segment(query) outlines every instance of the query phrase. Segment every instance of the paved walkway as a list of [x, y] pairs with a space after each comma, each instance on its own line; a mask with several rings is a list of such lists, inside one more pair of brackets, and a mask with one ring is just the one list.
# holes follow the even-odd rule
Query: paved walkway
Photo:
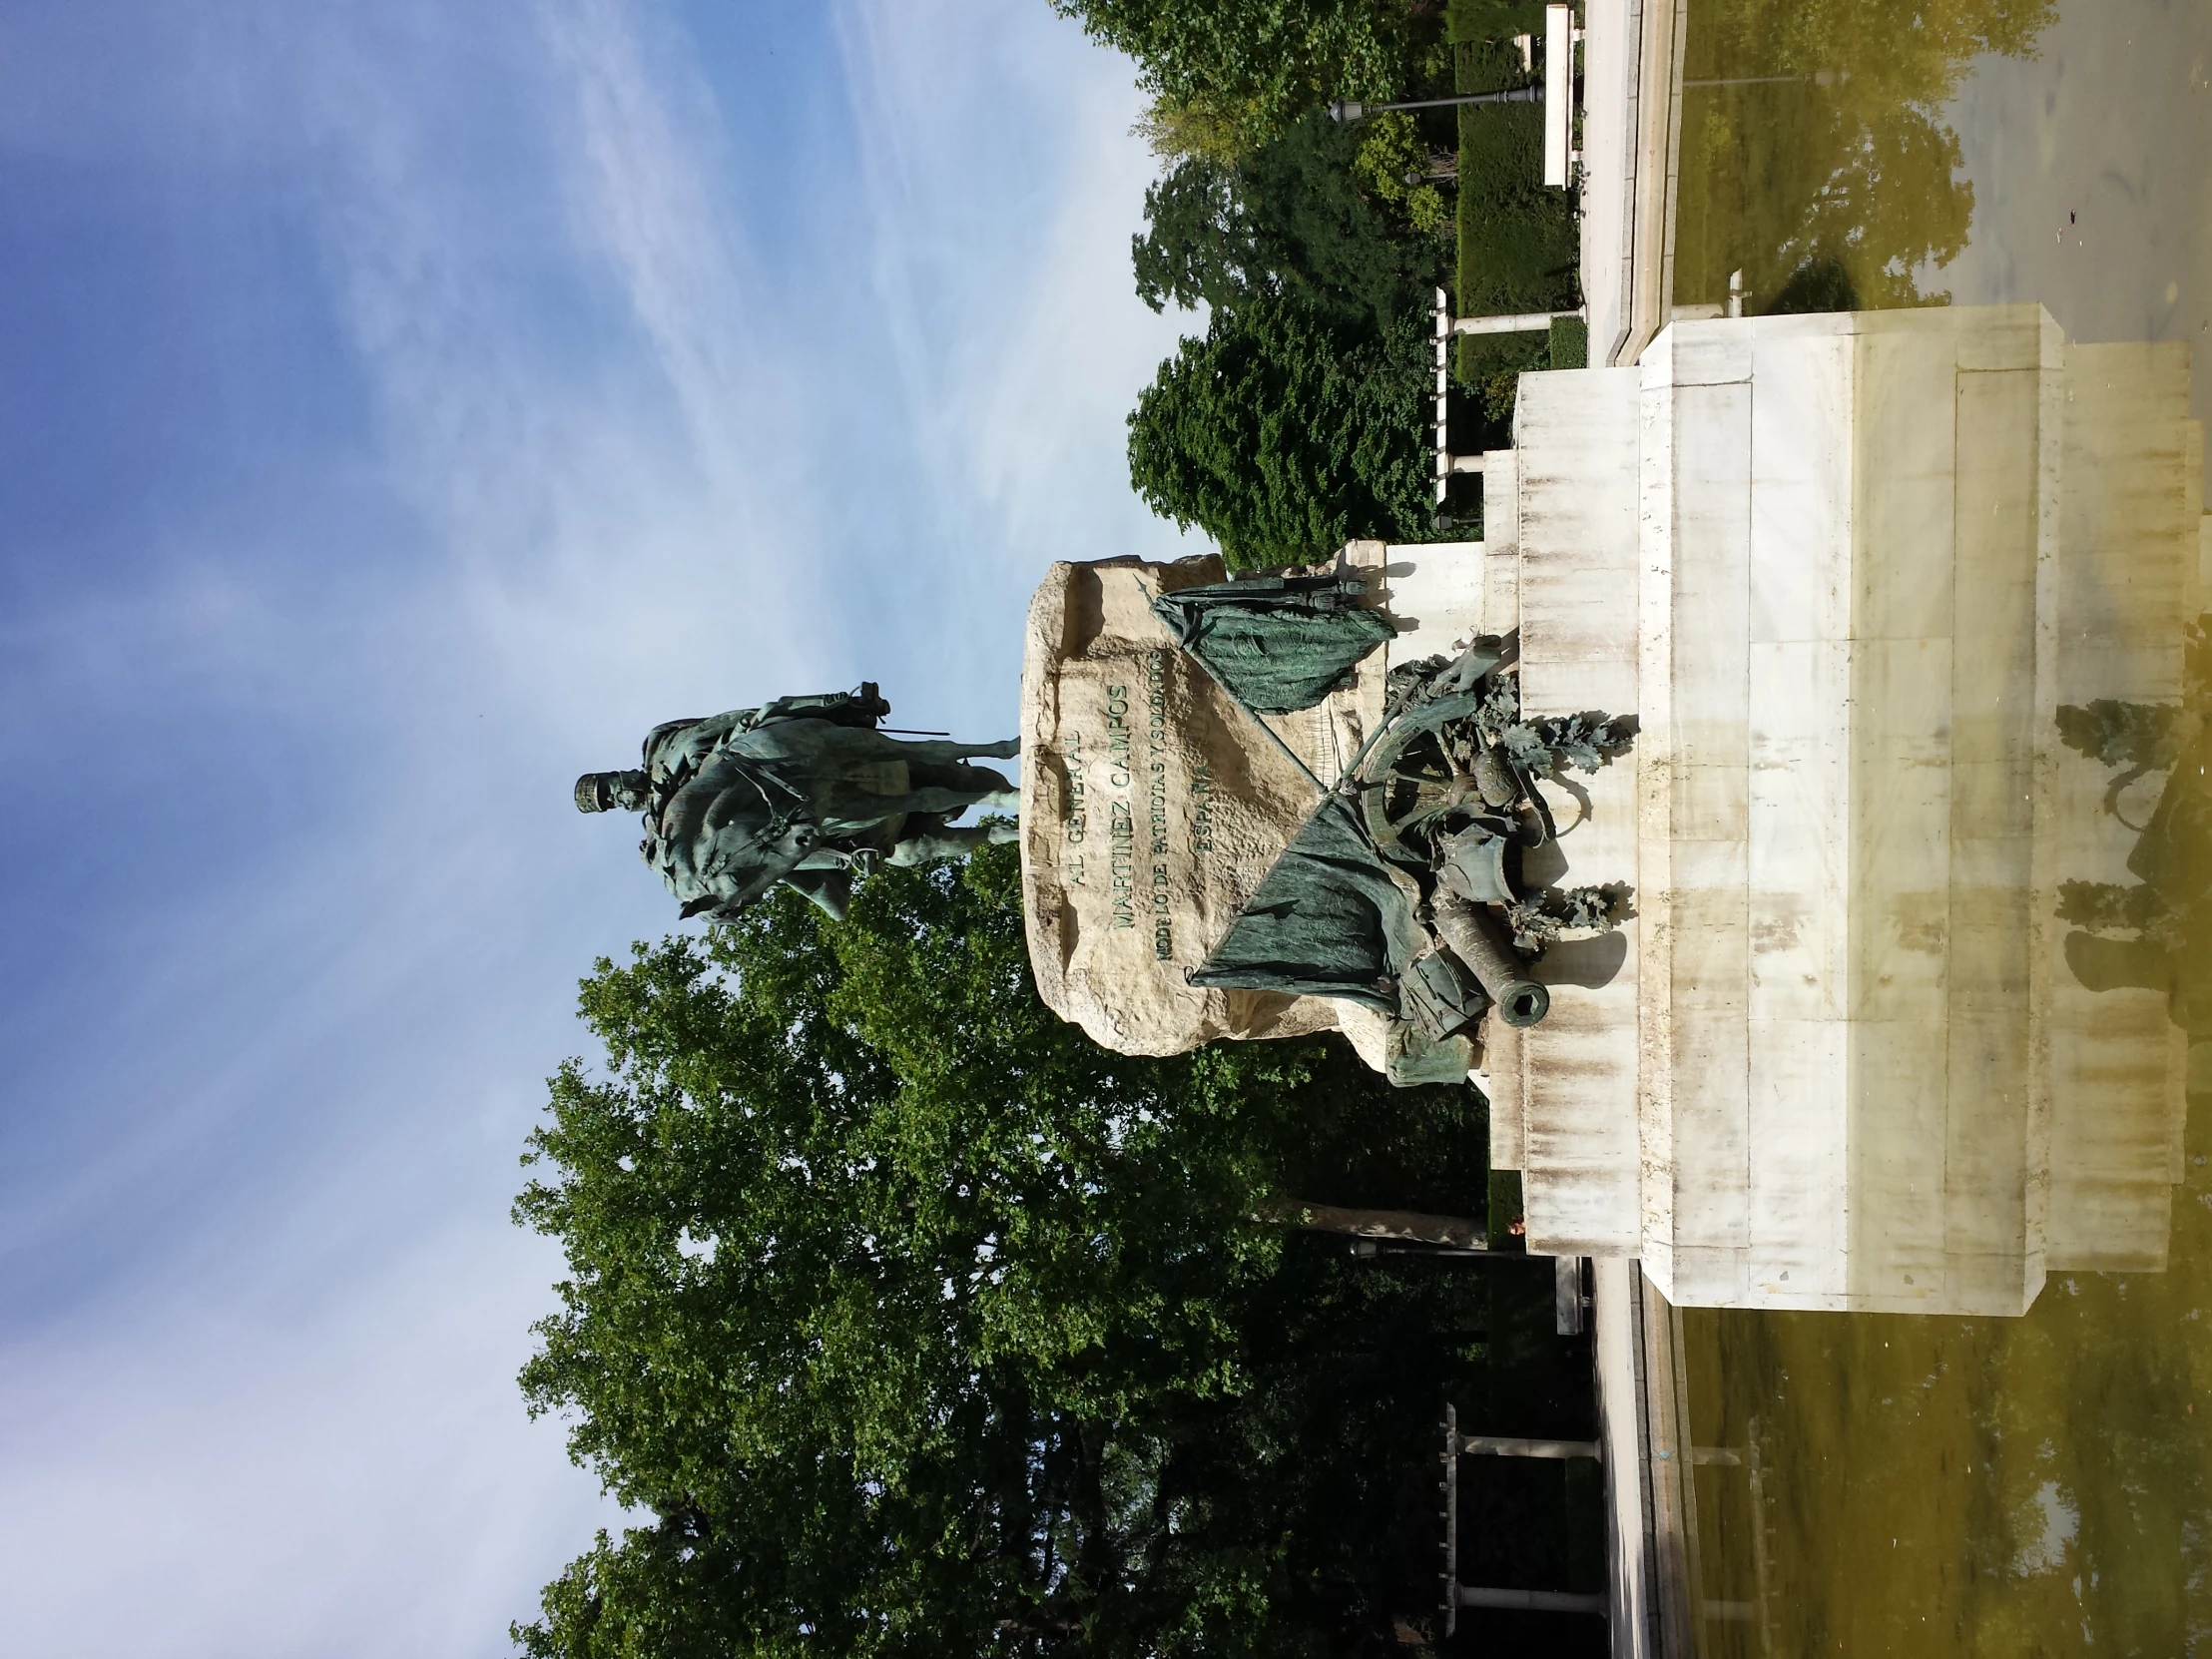
[[[1664, 324], [1672, 287], [1672, 217], [1678, 174], [1683, 0], [1585, 0], [1581, 274], [1593, 366], [1633, 363]], [[1676, 1314], [1645, 1280], [1636, 1260], [1615, 1257], [1593, 1260], [1594, 1353], [1607, 1493], [1610, 1634], [1613, 1659], [1671, 1659], [1697, 1651], [1690, 1602], [1694, 1488], [1686, 1475], [1683, 1392], [1676, 1358]]]
[[1609, 1627], [1613, 1659], [1685, 1659], [1698, 1651], [1691, 1604], [1694, 1489], [1688, 1477], [1687, 1436], [1683, 1429], [1686, 1403], [1677, 1357], [1678, 1317], [1644, 1279], [1636, 1260], [1600, 1257], [1592, 1262], [1594, 1343], [1601, 1443], [1606, 1476]]
[[1673, 208], [1679, 169], [1679, 123], [1685, 0], [1585, 0], [1581, 275], [1588, 315], [1592, 366], [1632, 363], [1664, 323], [1672, 289]]

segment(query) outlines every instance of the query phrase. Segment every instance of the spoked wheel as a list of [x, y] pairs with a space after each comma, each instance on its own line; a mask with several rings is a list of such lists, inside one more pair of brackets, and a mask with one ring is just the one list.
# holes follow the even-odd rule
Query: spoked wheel
[[1391, 859], [1425, 865], [1432, 861], [1432, 834], [1470, 799], [1479, 807], [1480, 801], [1472, 775], [1458, 770], [1433, 732], [1423, 732], [1394, 754], [1385, 773], [1361, 787], [1362, 810], [1368, 830], [1379, 851]]

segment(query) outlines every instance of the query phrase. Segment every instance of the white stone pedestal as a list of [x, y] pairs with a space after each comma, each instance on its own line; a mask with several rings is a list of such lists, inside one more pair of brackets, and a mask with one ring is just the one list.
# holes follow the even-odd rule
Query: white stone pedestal
[[[2065, 968], [2055, 906], [2059, 880], [2121, 880], [2134, 833], [2102, 810], [2106, 773], [2058, 745], [2054, 708], [2100, 697], [2169, 701], [2180, 693], [2180, 625], [2199, 605], [2201, 430], [2187, 418], [2187, 346], [2070, 345], [2036, 305], [1677, 322], [1631, 367], [1523, 376], [1514, 453], [1490, 459], [1477, 617], [1472, 552], [1390, 548], [1391, 610], [1419, 619], [1418, 595], [1459, 592], [1459, 631], [1520, 629], [1524, 705], [1537, 714], [1635, 710], [1642, 728], [1634, 753], [1589, 781], [1586, 820], [1562, 839], [1563, 880], [1633, 880], [1637, 914], [1617, 942], [1565, 947], [1547, 961], [1551, 1017], [1490, 1054], [1494, 1163], [1522, 1170], [1531, 1251], [1632, 1256], [1677, 1305], [2019, 1314], [2055, 1268], [2162, 1268], [2171, 1182], [2179, 1178], [2184, 1050], [2155, 991], [2086, 991]], [[1445, 649], [1424, 624], [1403, 649]]]

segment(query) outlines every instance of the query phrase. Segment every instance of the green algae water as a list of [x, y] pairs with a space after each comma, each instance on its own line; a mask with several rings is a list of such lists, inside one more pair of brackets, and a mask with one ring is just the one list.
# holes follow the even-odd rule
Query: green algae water
[[[1693, 1441], [1737, 1454], [1694, 1467], [1694, 1569], [1705, 1608], [1700, 1647], [1709, 1655], [2212, 1655], [2212, 1093], [2193, 1092], [2169, 1212], [2164, 1272], [2053, 1272], [2024, 1318], [2000, 1319], [1682, 1311], [1681, 1354]], [[2189, 407], [2200, 421], [2212, 408], [2212, 7], [2186, 0], [1688, 0], [1672, 297], [1689, 314], [1714, 314], [1738, 292], [1744, 313], [2039, 301], [2074, 341], [2188, 341], [2194, 350]], [[2178, 961], [2201, 962], [2212, 947], [2203, 907], [2176, 917]], [[2189, 1059], [2192, 1091], [2212, 1087], [2212, 1050], [2201, 1036]], [[2212, 887], [2212, 859], [2192, 847], [2184, 885]]]
[[[1710, 310], [1725, 306], [1739, 272], [1745, 314], [1938, 303], [2041, 302], [2073, 341], [2179, 340], [2212, 347], [2212, 9], [2197, 0], [1687, 0], [1679, 180], [1671, 248], [1673, 303]], [[2192, 413], [2212, 416], [2212, 377], [2199, 370], [2192, 385]]]
[[2212, 1180], [2207, 1180], [2209, 1101], [2192, 1102], [2187, 1179], [2175, 1192], [2172, 1252], [2165, 1274], [2054, 1274], [2027, 1315], [2016, 1320], [1683, 1311], [1683, 1359], [1697, 1444], [1758, 1448], [1757, 1480], [1747, 1466], [1696, 1468], [1701, 1590], [1747, 1615], [1704, 1622], [1706, 1654], [2057, 1655], [2088, 1652], [2171, 1656], [2212, 1651]]

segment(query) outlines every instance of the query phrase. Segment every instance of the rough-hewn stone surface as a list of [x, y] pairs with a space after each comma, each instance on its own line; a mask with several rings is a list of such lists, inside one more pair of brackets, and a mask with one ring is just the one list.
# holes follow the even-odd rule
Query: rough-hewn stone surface
[[[1325, 1000], [1251, 991], [1203, 991], [1186, 983], [1312, 810], [1316, 788], [1173, 640], [1148, 607], [1152, 594], [1224, 580], [1222, 561], [1210, 555], [1166, 564], [1126, 560], [1054, 565], [1033, 599], [1026, 641], [1023, 692], [1023, 858], [1029, 949], [1040, 993], [1048, 1005], [1105, 1045], [1129, 1053], [1175, 1054], [1213, 1039], [1293, 1036], [1360, 1022], [1355, 1045], [1379, 1055], [1382, 1021]], [[1381, 713], [1384, 653], [1378, 652], [1319, 708], [1269, 722], [1323, 782], [1333, 782]], [[1381, 551], [1355, 544], [1353, 562], [1379, 564]]]

